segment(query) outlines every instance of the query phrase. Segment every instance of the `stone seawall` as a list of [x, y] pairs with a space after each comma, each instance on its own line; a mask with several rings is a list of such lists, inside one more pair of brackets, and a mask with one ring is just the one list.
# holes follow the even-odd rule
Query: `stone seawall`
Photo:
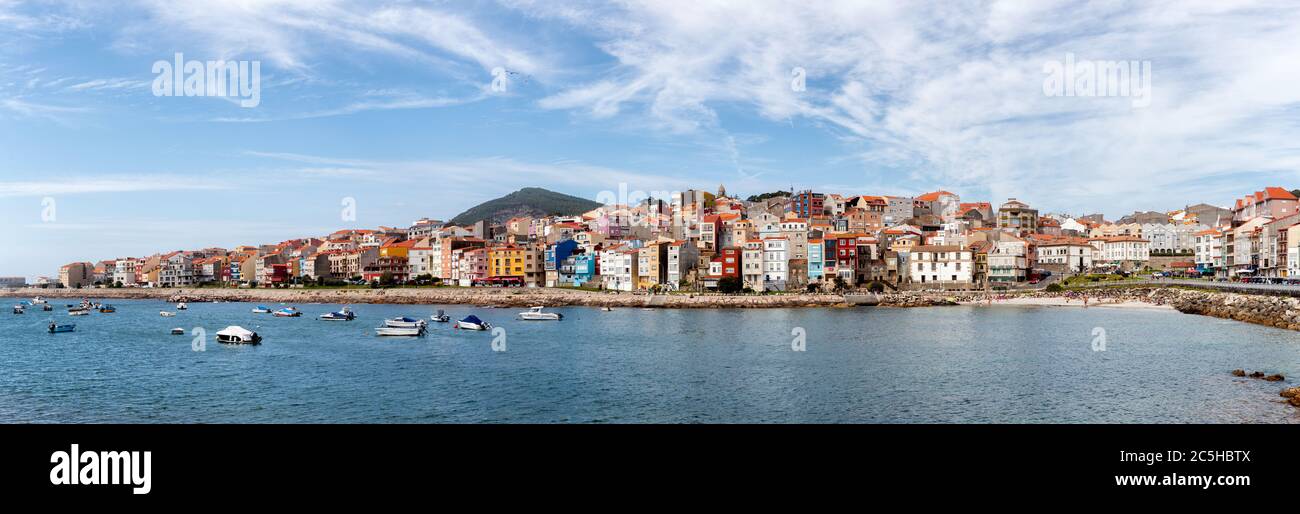
[[[79, 289], [20, 289], [0, 292], [0, 296], [30, 299], [36, 296], [50, 298], [111, 300], [116, 299], [148, 299], [195, 302], [223, 301], [277, 304], [357, 304], [372, 303], [395, 304], [465, 304], [503, 307], [562, 306], [619, 307], [627, 308], [648, 306], [649, 295], [643, 294], [600, 292], [545, 288], [442, 288], [346, 289]], [[669, 294], [655, 296], [652, 306], [666, 308], [756, 308], [839, 307], [848, 305], [843, 296], [830, 294], [717, 295]], [[881, 307], [911, 307], [957, 305], [952, 299], [943, 296], [908, 294], [882, 295]]]
[[1175, 291], [1168, 303], [1183, 313], [1204, 315], [1293, 330], [1300, 330], [1300, 300], [1294, 297], [1251, 294], [1230, 293], [1210, 291], [1195, 291], [1179, 289], [1163, 289], [1163, 291]]

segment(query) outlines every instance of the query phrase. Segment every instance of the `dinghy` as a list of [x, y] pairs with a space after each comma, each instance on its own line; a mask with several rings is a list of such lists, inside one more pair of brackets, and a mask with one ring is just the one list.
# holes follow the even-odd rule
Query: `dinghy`
[[450, 321], [450, 316], [445, 314], [443, 310], [439, 309], [435, 314], [431, 315], [431, 320], [435, 322], [441, 323], [445, 323]]

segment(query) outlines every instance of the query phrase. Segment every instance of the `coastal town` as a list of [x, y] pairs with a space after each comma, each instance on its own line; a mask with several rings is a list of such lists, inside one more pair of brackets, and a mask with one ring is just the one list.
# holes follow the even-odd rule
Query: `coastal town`
[[[291, 288], [330, 286], [377, 286], [540, 287], [614, 291], [771, 292], [918, 291], [993, 291], [1038, 288], [1071, 275], [1144, 273], [1234, 281], [1277, 280], [1300, 276], [1300, 199], [1290, 190], [1272, 186], [1244, 195], [1228, 208], [1201, 203], [1173, 211], [1137, 212], [1113, 221], [1096, 214], [1074, 216], [1040, 211], [1027, 201], [1013, 197], [999, 204], [964, 200], [958, 194], [941, 190], [914, 196], [843, 195], [810, 191], [771, 193], [740, 199], [719, 186], [716, 192], [690, 190], [633, 204], [604, 205], [576, 215], [518, 216], [499, 222], [484, 220], [460, 226], [423, 218], [405, 227], [352, 228], [273, 243], [173, 251], [68, 263], [59, 269], [57, 278], [38, 278], [34, 287], [77, 288]], [[6, 287], [24, 287], [23, 278], [4, 278]]]

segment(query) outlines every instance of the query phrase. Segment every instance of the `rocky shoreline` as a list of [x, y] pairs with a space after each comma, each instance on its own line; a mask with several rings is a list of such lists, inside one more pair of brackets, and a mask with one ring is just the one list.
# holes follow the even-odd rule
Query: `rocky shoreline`
[[[553, 306], [695, 308], [757, 308], [844, 307], [849, 305], [843, 296], [832, 294], [780, 294], [758, 295], [682, 294], [657, 295], [652, 298], [645, 294], [623, 293], [544, 288], [445, 288], [351, 289], [232, 289], [203, 288], [193, 289], [44, 289], [28, 288], [0, 292], [0, 296], [23, 298], [35, 297], [79, 299], [152, 299], [169, 301], [202, 302], [220, 301], [282, 304], [363, 304], [370, 303], [393, 304], [411, 304], [478, 305], [500, 307], [528, 307], [536, 305]], [[880, 307], [916, 307], [958, 305], [953, 297], [906, 293], [881, 295]]]
[[[30, 288], [0, 291], [0, 296], [23, 298], [41, 296], [50, 298], [139, 299], [196, 302], [222, 301], [285, 304], [460, 304], [502, 307], [557, 306], [694, 308], [755, 308], [844, 307], [849, 305], [843, 296], [834, 294], [778, 294], [756, 295], [682, 294], [657, 295], [651, 300], [647, 294], [604, 292], [547, 288], [442, 288], [349, 289], [80, 289], [44, 289]], [[1122, 287], [1083, 292], [1078, 291], [995, 294], [993, 304], [1010, 299], [1068, 299], [1071, 305], [1081, 305], [1085, 295], [1090, 306], [1116, 305], [1138, 303], [1156, 306], [1170, 306], [1182, 313], [1203, 315], [1292, 330], [1300, 330], [1300, 298], [1166, 287]], [[982, 293], [947, 294], [910, 292], [879, 295], [881, 307], [919, 307], [985, 304], [990, 298]]]

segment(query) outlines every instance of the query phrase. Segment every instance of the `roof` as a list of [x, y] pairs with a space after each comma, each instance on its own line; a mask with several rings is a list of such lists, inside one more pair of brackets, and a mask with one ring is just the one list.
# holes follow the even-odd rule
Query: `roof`
[[941, 190], [933, 192], [927, 193], [915, 197], [916, 200], [931, 202], [938, 200], [942, 196], [946, 195], [953, 196], [957, 196], [953, 194], [953, 193]]

